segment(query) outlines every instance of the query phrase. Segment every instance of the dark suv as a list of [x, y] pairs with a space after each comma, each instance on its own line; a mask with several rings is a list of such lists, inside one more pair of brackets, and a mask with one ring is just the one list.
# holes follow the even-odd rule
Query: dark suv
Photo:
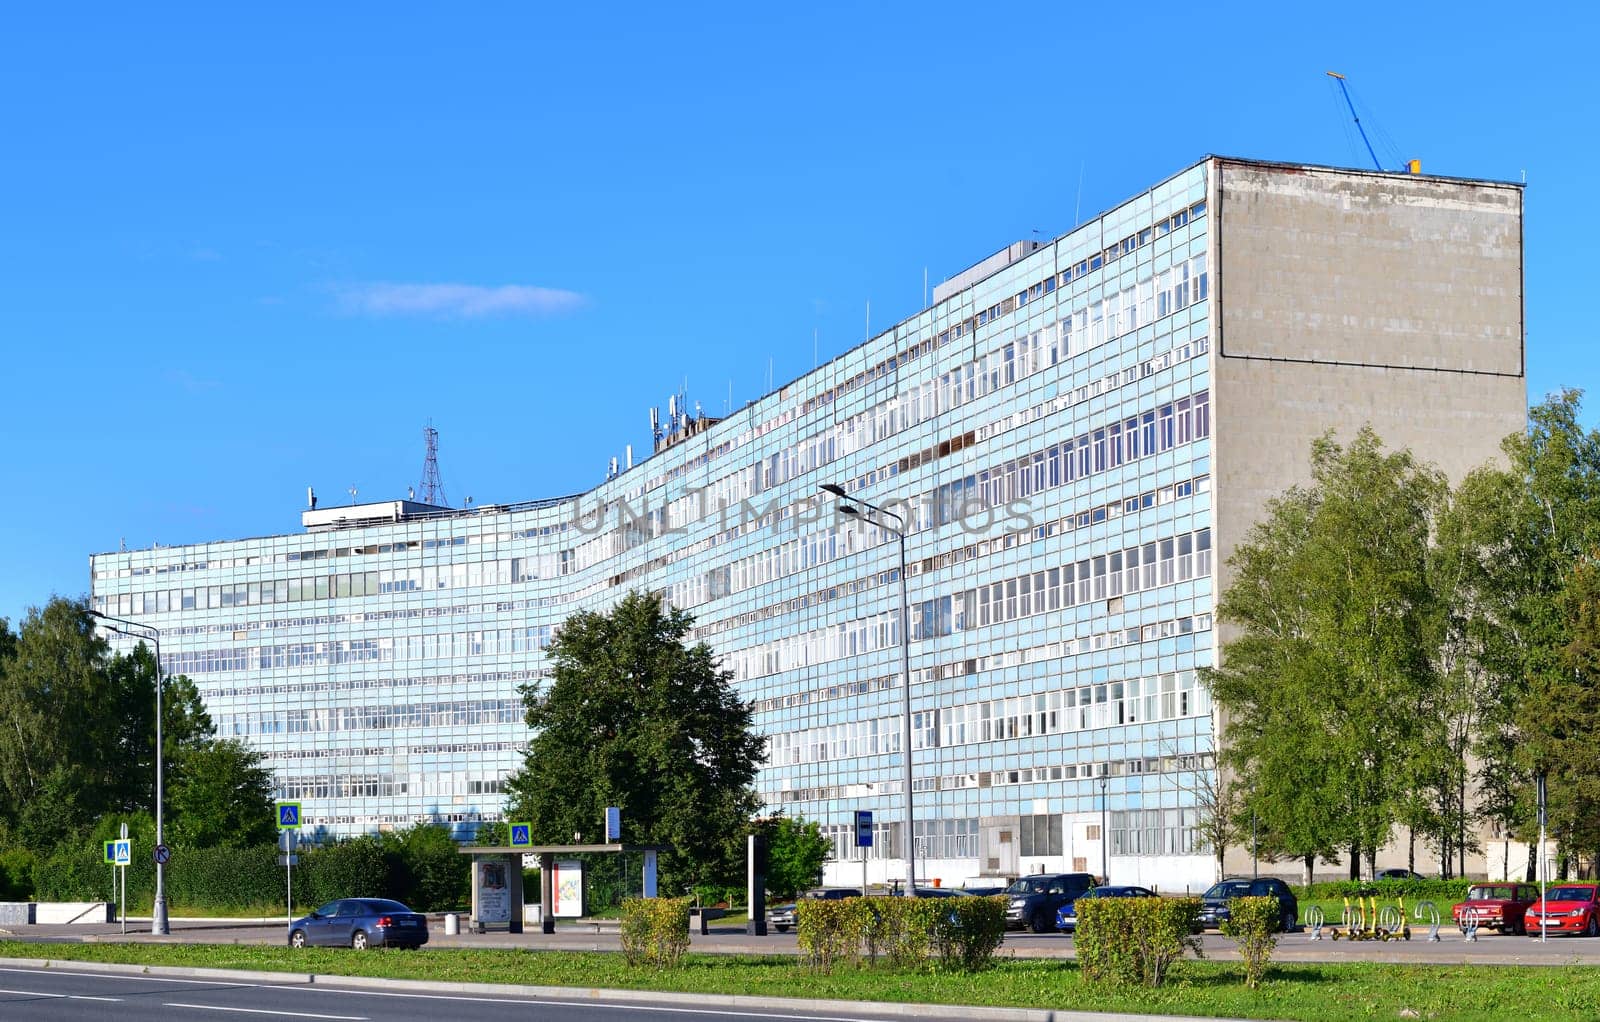
[[1228, 878], [1214, 885], [1203, 894], [1199, 920], [1203, 927], [1212, 928], [1219, 927], [1221, 922], [1229, 918], [1228, 901], [1235, 897], [1275, 897], [1279, 904], [1279, 931], [1290, 932], [1296, 927], [1298, 918], [1298, 901], [1286, 883], [1276, 878]]
[[1011, 884], [1004, 893], [1007, 898], [1006, 925], [1008, 929], [1030, 928], [1034, 933], [1054, 932], [1057, 911], [1061, 906], [1073, 902], [1077, 897], [1095, 886], [1095, 877], [1087, 873], [1065, 873], [1061, 874], [1043, 874], [1024, 877]]

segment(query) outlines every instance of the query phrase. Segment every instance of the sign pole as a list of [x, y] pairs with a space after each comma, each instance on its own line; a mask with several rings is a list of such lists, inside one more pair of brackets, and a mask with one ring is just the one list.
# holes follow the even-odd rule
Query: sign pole
[[1540, 883], [1540, 938], [1542, 943], [1547, 941], [1547, 929], [1548, 907], [1546, 900], [1547, 877], [1546, 858], [1547, 794], [1546, 778], [1541, 772], [1536, 779], [1537, 812], [1539, 828], [1538, 845], [1538, 875]]
[[[126, 910], [127, 905], [126, 894], [126, 864], [120, 867], [121, 879], [121, 932], [126, 935], [126, 925], [127, 921]], [[128, 827], [126, 821], [120, 825], [120, 836], [125, 842], [128, 837]]]

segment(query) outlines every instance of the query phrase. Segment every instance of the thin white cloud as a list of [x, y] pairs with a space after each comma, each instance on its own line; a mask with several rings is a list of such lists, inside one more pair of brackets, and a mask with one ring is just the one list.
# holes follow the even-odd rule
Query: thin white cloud
[[548, 316], [572, 311], [586, 304], [585, 296], [569, 290], [527, 285], [488, 286], [452, 283], [397, 283], [375, 282], [343, 286], [336, 290], [342, 309], [351, 314], [378, 316], [428, 316], [446, 319], [470, 319], [503, 316]]

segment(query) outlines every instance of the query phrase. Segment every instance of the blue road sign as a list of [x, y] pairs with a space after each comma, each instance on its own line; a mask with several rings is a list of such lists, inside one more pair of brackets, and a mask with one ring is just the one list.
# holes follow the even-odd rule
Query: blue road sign
[[873, 811], [855, 811], [856, 847], [871, 847], [873, 843]]
[[301, 827], [301, 802], [278, 802], [277, 807], [277, 825], [279, 829], [294, 829]]
[[510, 824], [510, 844], [514, 847], [526, 847], [531, 846], [531, 823], [523, 822]]
[[116, 865], [115, 847], [118, 842], [114, 840], [105, 840], [103, 843], [103, 863]]
[[131, 864], [131, 841], [124, 839], [111, 842], [112, 848], [113, 860], [116, 865], [125, 866]]
[[153, 853], [153, 859], [156, 864], [163, 865], [170, 861], [171, 853], [169, 847], [164, 844], [159, 844], [155, 846]]

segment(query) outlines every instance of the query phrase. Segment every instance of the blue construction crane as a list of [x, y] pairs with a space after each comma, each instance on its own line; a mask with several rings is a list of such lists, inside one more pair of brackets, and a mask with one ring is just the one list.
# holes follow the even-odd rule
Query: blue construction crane
[[[1380, 171], [1385, 170], [1375, 151], [1351, 99], [1344, 75], [1329, 70], [1326, 74], [1337, 81], [1344, 100], [1372, 160], [1376, 169]], [[1408, 160], [1406, 167], [1400, 169], [1413, 174], [1420, 174], [1420, 160]]]

